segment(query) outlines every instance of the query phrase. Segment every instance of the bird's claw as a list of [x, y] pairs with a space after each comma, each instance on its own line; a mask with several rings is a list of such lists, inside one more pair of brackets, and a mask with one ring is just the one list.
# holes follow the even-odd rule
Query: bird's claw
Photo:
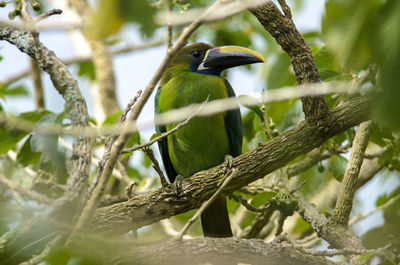
[[182, 183], [183, 179], [184, 179], [182, 175], [177, 175], [173, 183], [174, 187], [174, 192], [177, 197], [180, 192], [182, 187]]
[[225, 161], [227, 165], [224, 169], [224, 172], [228, 172], [226, 171], [233, 168], [233, 157], [231, 155], [227, 154], [226, 156], [225, 154], [224, 161]]

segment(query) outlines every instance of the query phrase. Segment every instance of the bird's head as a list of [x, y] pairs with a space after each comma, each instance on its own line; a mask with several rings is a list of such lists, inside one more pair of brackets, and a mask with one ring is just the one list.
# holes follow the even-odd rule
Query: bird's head
[[219, 76], [223, 70], [237, 66], [255, 63], [264, 62], [264, 58], [256, 52], [248, 48], [237, 46], [229, 46], [213, 47], [212, 45], [204, 43], [195, 43], [182, 48], [175, 57], [168, 68], [170, 70], [177, 67], [195, 73], [213, 75]]

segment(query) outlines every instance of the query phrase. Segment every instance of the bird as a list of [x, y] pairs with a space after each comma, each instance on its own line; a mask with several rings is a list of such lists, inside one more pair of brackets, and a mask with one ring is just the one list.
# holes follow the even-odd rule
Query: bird
[[[227, 46], [215, 47], [206, 43], [199, 42], [181, 48], [162, 75], [155, 99], [155, 115], [164, 113], [170, 110], [177, 109], [206, 101], [206, 99], [213, 100], [229, 98], [236, 98], [235, 92], [229, 83], [221, 74], [226, 69], [242, 65], [265, 62], [263, 57], [253, 50], [238, 46]], [[227, 157], [234, 158], [242, 153], [242, 124], [240, 111], [239, 107], [236, 109], [191, 119], [188, 124], [174, 133], [169, 135], [158, 142], [159, 149], [167, 176], [171, 183], [175, 182], [178, 177], [188, 177], [201, 170], [205, 170], [223, 163]], [[226, 204], [226, 195], [221, 195], [201, 214], [201, 220], [204, 237], [233, 237]], [[174, 128], [179, 123], [171, 123], [164, 125], [156, 125], [156, 132], [164, 133]]]

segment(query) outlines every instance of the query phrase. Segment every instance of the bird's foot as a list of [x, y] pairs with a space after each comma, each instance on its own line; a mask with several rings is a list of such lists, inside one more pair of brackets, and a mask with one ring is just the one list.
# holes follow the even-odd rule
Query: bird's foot
[[225, 154], [224, 160], [226, 163], [227, 164], [226, 167], [225, 166], [223, 170], [225, 174], [228, 170], [233, 168], [233, 157], [231, 155], [227, 154], [226, 156]]
[[183, 179], [184, 179], [182, 175], [177, 175], [173, 183], [174, 187], [174, 192], [177, 197], [180, 192], [182, 187], [182, 183]]

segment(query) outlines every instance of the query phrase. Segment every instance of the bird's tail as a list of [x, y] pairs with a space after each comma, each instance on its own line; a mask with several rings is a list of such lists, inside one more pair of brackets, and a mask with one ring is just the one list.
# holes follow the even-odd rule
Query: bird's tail
[[227, 208], [226, 203], [226, 197], [223, 195], [217, 197], [215, 201], [202, 213], [201, 218], [202, 225], [204, 237], [216, 237], [220, 238], [227, 237], [232, 237], [233, 235], [231, 229]]

